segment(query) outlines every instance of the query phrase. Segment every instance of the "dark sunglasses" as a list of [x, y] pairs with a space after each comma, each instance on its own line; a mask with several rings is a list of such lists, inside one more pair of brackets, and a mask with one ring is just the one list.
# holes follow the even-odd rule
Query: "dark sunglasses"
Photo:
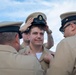
[[[65, 28], [69, 26], [70, 25], [72, 24], [70, 23], [68, 24], [67, 25], [63, 27], [63, 31], [64, 33]], [[71, 23], [76, 24], [76, 22], [73, 22]]]

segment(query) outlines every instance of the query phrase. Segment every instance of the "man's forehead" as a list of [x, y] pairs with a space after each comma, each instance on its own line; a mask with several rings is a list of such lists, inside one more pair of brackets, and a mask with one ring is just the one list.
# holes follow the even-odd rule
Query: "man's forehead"
[[36, 30], [45, 31], [43, 29], [36, 27], [34, 27], [30, 30], [35, 30], [38, 31]]
[[44, 30], [41, 29], [37, 27], [35, 27], [31, 29], [31, 32], [43, 32], [44, 34]]

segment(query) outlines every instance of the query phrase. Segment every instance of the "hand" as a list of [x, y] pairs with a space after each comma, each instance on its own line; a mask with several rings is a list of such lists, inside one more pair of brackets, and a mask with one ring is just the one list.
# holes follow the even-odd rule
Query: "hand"
[[27, 19], [29, 20], [24, 24], [29, 27], [30, 26], [31, 26], [32, 21], [33, 23], [33, 18], [29, 18], [31, 19]]
[[52, 32], [47, 25], [44, 27], [44, 30], [48, 33], [46, 34], [51, 34]]
[[53, 58], [54, 57], [50, 54], [52, 53], [49, 53], [44, 56], [44, 61], [49, 64]]
[[44, 28], [45, 31], [48, 31], [49, 27], [46, 25]]
[[23, 32], [25, 31], [30, 27], [33, 20], [33, 18], [30, 18], [21, 28], [20, 26], [20, 31]]

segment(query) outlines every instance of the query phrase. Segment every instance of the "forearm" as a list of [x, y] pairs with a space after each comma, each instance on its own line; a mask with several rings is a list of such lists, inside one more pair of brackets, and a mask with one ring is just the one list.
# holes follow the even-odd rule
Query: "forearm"
[[47, 35], [47, 44], [46, 42], [45, 47], [49, 49], [54, 45], [54, 41], [52, 35], [52, 31], [49, 29], [50, 30], [46, 31]]

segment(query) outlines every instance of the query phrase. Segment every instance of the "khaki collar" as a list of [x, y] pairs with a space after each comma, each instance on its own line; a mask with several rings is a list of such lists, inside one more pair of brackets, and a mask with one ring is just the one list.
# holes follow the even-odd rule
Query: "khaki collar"
[[[47, 49], [43, 46], [43, 49], [42, 54], [39, 60], [39, 61], [43, 61], [43, 59], [45, 55], [45, 54], [49, 53], [49, 50]], [[28, 49], [26, 49], [27, 51], [31, 50], [29, 46], [25, 47]]]
[[17, 53], [16, 49], [11, 46], [7, 45], [0, 45], [0, 51], [9, 52], [13, 53]]
[[43, 61], [44, 57], [48, 52], [49, 54], [49, 50], [44, 47], [43, 46], [43, 51], [39, 61]]
[[24, 41], [21, 45], [24, 49], [25, 48]]

